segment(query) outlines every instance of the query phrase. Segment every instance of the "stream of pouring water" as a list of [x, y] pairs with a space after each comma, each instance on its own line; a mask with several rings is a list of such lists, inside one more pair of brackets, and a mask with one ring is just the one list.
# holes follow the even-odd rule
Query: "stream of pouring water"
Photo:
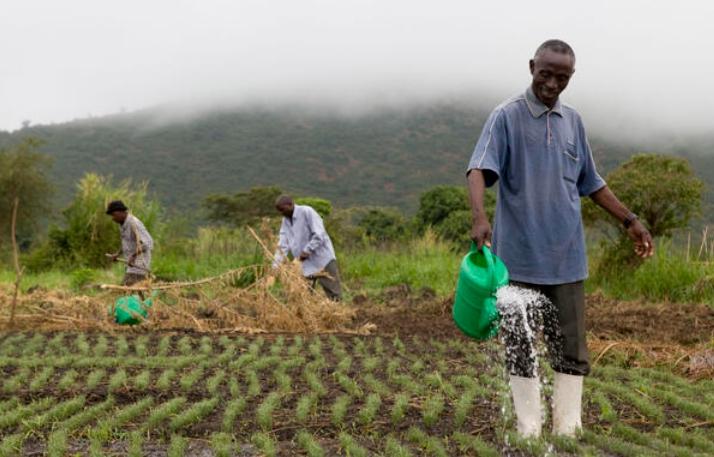
[[[500, 326], [502, 334], [514, 336], [520, 343], [518, 348], [505, 343], [506, 358], [509, 363], [529, 367], [530, 377], [536, 377], [538, 369], [538, 353], [536, 345], [537, 335], [542, 332], [542, 313], [549, 304], [547, 298], [538, 291], [510, 285], [500, 288], [497, 292], [497, 305], [501, 318]], [[525, 356], [529, 360], [522, 360]]]
[[[501, 316], [500, 325], [500, 334], [505, 354], [504, 378], [508, 379], [512, 367], [520, 367], [518, 371], [525, 371], [518, 374], [530, 377], [539, 377], [539, 356], [538, 335], [543, 334], [548, 350], [551, 361], [561, 358], [559, 341], [549, 341], [549, 338], [560, 338], [559, 328], [554, 328], [544, 331], [544, 325], [557, 326], [557, 312], [551, 302], [540, 292], [531, 289], [510, 285], [501, 288], [496, 292], [497, 302], [497, 307]], [[510, 393], [503, 395], [502, 413], [506, 422], [510, 421], [513, 414], [511, 403]], [[548, 444], [545, 455], [555, 455], [555, 450], [552, 444]], [[506, 446], [510, 447], [508, 435], [504, 437]], [[548, 408], [543, 408], [544, 420], [545, 423]], [[546, 377], [540, 380], [544, 385], [548, 382]]]

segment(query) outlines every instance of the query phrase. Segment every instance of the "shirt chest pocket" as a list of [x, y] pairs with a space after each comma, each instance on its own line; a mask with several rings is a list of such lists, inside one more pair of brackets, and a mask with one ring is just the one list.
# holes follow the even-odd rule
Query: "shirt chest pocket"
[[561, 165], [563, 179], [576, 185], [580, 168], [580, 159], [576, 145], [573, 140], [566, 140], [565, 144], [562, 146], [560, 156], [559, 158]]

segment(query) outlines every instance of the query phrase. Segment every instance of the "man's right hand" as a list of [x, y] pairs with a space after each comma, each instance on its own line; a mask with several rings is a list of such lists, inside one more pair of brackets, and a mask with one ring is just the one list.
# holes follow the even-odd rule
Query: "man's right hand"
[[120, 255], [119, 253], [114, 253], [116, 254], [106, 254], [108, 258], [110, 258], [112, 262], [116, 262], [118, 259]]
[[476, 244], [479, 251], [484, 245], [490, 248], [491, 246], [491, 237], [492, 233], [491, 226], [488, 220], [484, 217], [485, 218], [479, 218], [473, 221], [471, 232], [471, 238]]

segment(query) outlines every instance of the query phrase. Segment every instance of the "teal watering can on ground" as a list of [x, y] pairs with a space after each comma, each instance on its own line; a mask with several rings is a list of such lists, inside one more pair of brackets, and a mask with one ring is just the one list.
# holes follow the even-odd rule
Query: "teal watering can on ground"
[[109, 314], [113, 315], [116, 323], [122, 325], [135, 325], [141, 323], [148, 315], [148, 308], [151, 308], [153, 295], [144, 301], [137, 295], [119, 297], [114, 304], [109, 307]]
[[498, 333], [499, 314], [496, 305], [496, 291], [501, 287], [508, 284], [509, 278], [507, 269], [502, 260], [493, 254], [489, 248], [484, 246], [480, 252], [473, 242], [470, 251], [463, 259], [460, 268], [453, 309], [453, 318], [458, 328], [465, 334], [470, 337], [481, 340], [492, 338]]

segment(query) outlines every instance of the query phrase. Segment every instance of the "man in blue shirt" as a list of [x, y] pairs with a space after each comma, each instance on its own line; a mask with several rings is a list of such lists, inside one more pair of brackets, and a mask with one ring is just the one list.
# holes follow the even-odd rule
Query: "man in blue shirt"
[[338, 268], [334, 249], [321, 217], [312, 207], [305, 205], [295, 205], [293, 199], [286, 195], [282, 195], [276, 201], [276, 209], [284, 216], [280, 230], [278, 247], [273, 264], [273, 268], [277, 267], [289, 254], [302, 262], [303, 275], [314, 283], [319, 283], [329, 298], [335, 301], [341, 300], [341, 286]]
[[[585, 336], [584, 311], [584, 281], [588, 274], [580, 197], [587, 196], [623, 223], [633, 241], [636, 253], [643, 258], [651, 256], [654, 248], [650, 234], [637, 218], [617, 199], [597, 172], [581, 118], [573, 108], [561, 102], [559, 98], [574, 72], [575, 56], [571, 47], [561, 40], [548, 40], [539, 47], [530, 63], [532, 82], [525, 93], [515, 96], [496, 107], [486, 122], [467, 169], [473, 220], [471, 237], [480, 247], [493, 241], [493, 250], [504, 260], [514, 284], [538, 290], [553, 303], [551, 316], [543, 316], [545, 335], [553, 368], [556, 372], [553, 400], [553, 425], [555, 434], [573, 435], [581, 425], [582, 377], [590, 372]], [[524, 436], [539, 436], [541, 429], [540, 386], [527, 353], [509, 362], [510, 380], [519, 431]], [[493, 234], [483, 206], [485, 188], [498, 183], [498, 199]], [[504, 342], [513, 344], [517, 355], [520, 335], [508, 334], [509, 329], [504, 329]]]

